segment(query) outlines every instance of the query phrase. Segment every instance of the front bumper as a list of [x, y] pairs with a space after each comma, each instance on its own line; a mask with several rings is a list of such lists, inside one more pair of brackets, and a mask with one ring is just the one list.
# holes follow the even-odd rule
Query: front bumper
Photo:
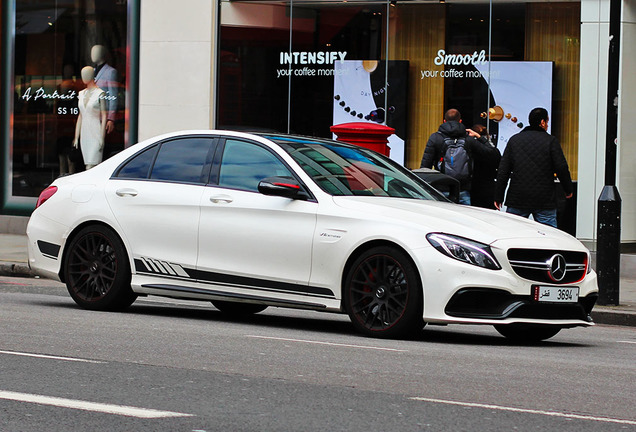
[[579, 287], [579, 299], [577, 303], [543, 303], [535, 301], [532, 295], [533, 289], [539, 282], [522, 278], [516, 274], [508, 262], [504, 250], [494, 250], [502, 269], [498, 270], [491, 270], [464, 263], [445, 256], [432, 248], [417, 250], [417, 264], [421, 273], [424, 301], [424, 309], [423, 318], [425, 322], [441, 324], [459, 323], [470, 324], [508, 324], [517, 323], [555, 325], [563, 327], [586, 326], [594, 325], [589, 315], [598, 297], [597, 275], [592, 271], [581, 280], [574, 283], [559, 285], [563, 287]]

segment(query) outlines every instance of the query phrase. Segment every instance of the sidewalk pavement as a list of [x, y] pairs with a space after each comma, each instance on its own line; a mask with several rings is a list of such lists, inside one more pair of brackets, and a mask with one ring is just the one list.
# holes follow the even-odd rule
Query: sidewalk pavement
[[[621, 274], [619, 300], [620, 306], [595, 306], [592, 312], [592, 317], [597, 324], [606, 324], [636, 326], [636, 255], [623, 253], [621, 261]], [[26, 235], [20, 234], [8, 234], [0, 232], [0, 276], [25, 277], [30, 277], [34, 276], [28, 265], [27, 245], [28, 241]]]

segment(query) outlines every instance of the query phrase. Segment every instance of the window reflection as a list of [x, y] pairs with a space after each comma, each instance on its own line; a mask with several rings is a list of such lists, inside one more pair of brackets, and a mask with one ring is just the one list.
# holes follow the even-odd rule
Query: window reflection
[[185, 138], [164, 142], [161, 146], [152, 170], [151, 179], [191, 183], [205, 184], [207, 181], [207, 175], [209, 172], [209, 157], [211, 140], [204, 138]]
[[258, 183], [262, 180], [268, 177], [280, 176], [283, 177], [293, 175], [279, 159], [269, 151], [259, 146], [241, 141], [231, 140], [227, 140], [223, 154], [219, 177], [219, 186], [250, 191], [258, 192]]

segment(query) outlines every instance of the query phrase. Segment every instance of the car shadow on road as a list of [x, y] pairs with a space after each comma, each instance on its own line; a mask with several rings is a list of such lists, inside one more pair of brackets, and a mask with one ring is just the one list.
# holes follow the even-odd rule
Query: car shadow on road
[[[91, 311], [80, 308], [72, 301], [62, 303], [58, 301], [38, 300], [28, 302], [40, 306], [56, 308], [75, 309], [84, 313], [115, 314], [134, 316], [144, 315], [151, 316], [182, 319], [242, 324], [264, 328], [286, 329], [317, 332], [351, 336], [364, 337], [354, 329], [346, 315], [342, 314], [307, 311], [303, 312], [307, 316], [293, 316], [285, 315], [286, 309], [272, 307], [261, 313], [249, 315], [230, 315], [219, 311], [205, 302], [193, 302], [187, 305], [180, 305], [169, 303], [145, 303], [142, 298], [125, 311], [113, 312], [101, 312]], [[575, 347], [590, 347], [589, 343], [585, 344], [552, 340], [523, 343], [509, 340], [497, 334], [474, 333], [467, 329], [462, 330], [461, 324], [451, 327], [427, 326], [419, 331], [415, 331], [404, 340], [408, 342], [416, 342], [460, 345], [505, 346], [512, 347], [516, 346]]]
[[92, 311], [80, 308], [69, 298], [69, 302], [50, 301], [45, 299], [29, 301], [30, 304], [54, 308], [74, 309], [83, 313], [114, 314], [134, 316], [145, 315], [150, 316], [171, 318], [244, 324], [265, 327], [311, 331], [348, 335], [358, 335], [345, 315], [308, 311], [303, 312], [307, 316], [290, 316], [285, 314], [282, 309], [272, 307], [261, 313], [248, 315], [232, 315], [221, 312], [205, 301], [184, 305], [180, 305], [168, 303], [144, 303], [143, 297], [126, 310], [108, 312]]
[[422, 331], [418, 338], [413, 340], [430, 343], [450, 344], [459, 345], [469, 345], [473, 346], [477, 345], [492, 346], [507, 346], [512, 347], [517, 346], [521, 347], [534, 346], [557, 347], [589, 347], [591, 345], [571, 342], [565, 342], [551, 339], [537, 342], [521, 342], [511, 340], [497, 334], [478, 334], [472, 333], [468, 330], [461, 331], [462, 325], [457, 325], [451, 330], [446, 328], [442, 329], [438, 327], [427, 326]]

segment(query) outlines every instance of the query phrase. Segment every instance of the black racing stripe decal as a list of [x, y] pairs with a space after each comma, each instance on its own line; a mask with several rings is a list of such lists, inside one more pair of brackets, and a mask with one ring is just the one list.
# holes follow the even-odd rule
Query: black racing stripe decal
[[42, 254], [48, 256], [48, 257], [57, 259], [59, 255], [59, 252], [62, 246], [40, 240], [38, 240], [37, 243], [39, 249]]
[[226, 298], [229, 300], [236, 300], [240, 299], [245, 300], [263, 301], [269, 304], [277, 304], [287, 306], [298, 306], [325, 309], [325, 305], [317, 303], [303, 302], [294, 301], [279, 299], [268, 297], [255, 296], [249, 295], [235, 294], [210, 290], [179, 286], [180, 285], [158, 284], [142, 284], [143, 288], [157, 289], [165, 291], [210, 295]]
[[300, 285], [282, 282], [239, 276], [189, 269], [188, 272], [194, 276], [197, 280], [215, 283], [253, 287], [278, 290], [288, 292], [293, 292], [301, 294], [311, 294], [327, 296], [334, 296], [333, 292], [327, 288], [315, 287], [307, 285]]
[[152, 263], [152, 260], [148, 259], [143, 260], [135, 258], [135, 268], [137, 273], [155, 276], [159, 275], [163, 277], [184, 280], [190, 280], [203, 283], [215, 284], [234, 287], [253, 289], [259, 289], [271, 291], [330, 297], [335, 298], [334, 292], [326, 288], [295, 284], [241, 276], [230, 275], [187, 268], [174, 264], [170, 264], [173, 268], [178, 267], [183, 272], [178, 272], [180, 277], [174, 277], [153, 268], [144, 263], [148, 262]]

